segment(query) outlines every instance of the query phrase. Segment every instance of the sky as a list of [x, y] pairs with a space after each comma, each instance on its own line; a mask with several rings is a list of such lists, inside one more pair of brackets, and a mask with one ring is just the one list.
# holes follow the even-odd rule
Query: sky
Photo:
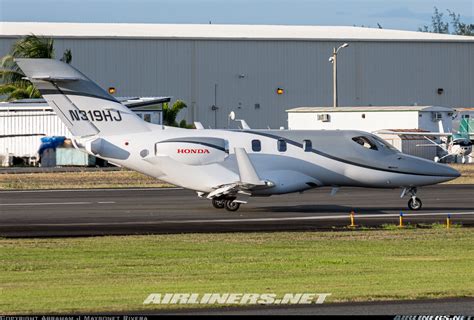
[[0, 0], [0, 21], [61, 22], [146, 23], [172, 23], [257, 24], [300, 25], [334, 25], [375, 27], [379, 24], [386, 29], [415, 30], [424, 25], [430, 25], [434, 5], [447, 15], [446, 8], [461, 15], [461, 20], [467, 23], [474, 23], [474, 0], [401, 0], [397, 1], [377, 0], [229, 0], [79, 0]]

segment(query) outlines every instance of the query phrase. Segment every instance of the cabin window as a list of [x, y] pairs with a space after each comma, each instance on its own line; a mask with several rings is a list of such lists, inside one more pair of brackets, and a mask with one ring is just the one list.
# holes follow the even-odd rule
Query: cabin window
[[285, 140], [281, 139], [279, 139], [277, 143], [277, 147], [279, 152], [286, 152], [287, 148], [287, 145]]
[[261, 141], [259, 140], [252, 140], [252, 151], [256, 152], [260, 152], [261, 150]]
[[312, 150], [312, 141], [310, 140], [304, 140], [303, 143], [303, 148], [305, 152], [311, 152]]
[[368, 149], [374, 150], [378, 150], [377, 147], [374, 142], [371, 141], [368, 137], [362, 136], [358, 136], [351, 139], [360, 145]]

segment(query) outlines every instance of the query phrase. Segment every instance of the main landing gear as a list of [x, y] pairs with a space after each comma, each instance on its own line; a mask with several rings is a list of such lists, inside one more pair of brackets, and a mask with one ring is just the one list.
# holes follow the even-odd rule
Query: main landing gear
[[234, 202], [235, 198], [214, 198], [216, 199], [212, 199], [212, 204], [214, 208], [221, 209], [225, 208], [228, 211], [232, 211], [230, 212], [237, 211], [240, 207], [240, 203], [238, 202]]
[[422, 207], [422, 201], [416, 196], [417, 190], [417, 188], [415, 187], [411, 187], [409, 188], [405, 188], [402, 193], [402, 197], [406, 194], [408, 193], [411, 196], [408, 202], [408, 205], [409, 209], [416, 211], [421, 209]]

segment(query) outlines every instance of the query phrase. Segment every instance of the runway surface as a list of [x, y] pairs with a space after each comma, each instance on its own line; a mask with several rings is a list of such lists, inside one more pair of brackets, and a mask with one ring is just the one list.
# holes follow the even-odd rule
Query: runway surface
[[194, 192], [177, 188], [171, 189], [114, 189], [92, 190], [34, 191], [0, 191], [0, 236], [7, 237], [68, 236], [80, 236], [114, 234], [137, 234], [160, 233], [252, 231], [305, 230], [325, 230], [349, 225], [349, 212], [355, 209], [356, 225], [373, 226], [390, 223], [398, 223], [400, 210], [404, 212], [404, 222], [414, 224], [439, 222], [444, 223], [448, 213], [452, 215], [452, 223], [461, 223], [468, 226], [474, 226], [474, 185], [439, 185], [420, 189], [419, 195], [424, 205], [423, 210], [415, 212], [406, 210], [408, 198], [400, 199], [400, 190], [391, 190], [348, 188], [342, 188], [336, 196], [330, 196], [330, 188], [315, 189], [304, 193], [250, 199], [250, 203], [244, 205], [236, 212], [214, 209], [208, 200], [198, 199]]
[[234, 308], [219, 308], [201, 310], [197, 309], [193, 310], [169, 311], [158, 312], [155, 314], [196, 315], [300, 315], [474, 315], [474, 298], [452, 298], [450, 299], [412, 300], [402, 301], [392, 301], [360, 302], [340, 303], [282, 306], [262, 306]]

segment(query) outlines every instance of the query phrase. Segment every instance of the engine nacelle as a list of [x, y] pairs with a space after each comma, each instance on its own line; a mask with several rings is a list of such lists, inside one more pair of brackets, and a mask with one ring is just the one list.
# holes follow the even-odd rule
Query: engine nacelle
[[101, 138], [97, 138], [95, 139], [86, 141], [82, 144], [78, 145], [79, 148], [83, 148], [89, 153], [102, 158], [107, 158], [124, 160], [129, 158], [130, 154], [129, 152], [110, 142], [105, 139]]
[[218, 138], [198, 137], [190, 137], [186, 138], [176, 138], [162, 141], [155, 144], [155, 149], [156, 155], [165, 155], [179, 162], [190, 165], [203, 165], [221, 162], [228, 156], [228, 143], [226, 140]]

